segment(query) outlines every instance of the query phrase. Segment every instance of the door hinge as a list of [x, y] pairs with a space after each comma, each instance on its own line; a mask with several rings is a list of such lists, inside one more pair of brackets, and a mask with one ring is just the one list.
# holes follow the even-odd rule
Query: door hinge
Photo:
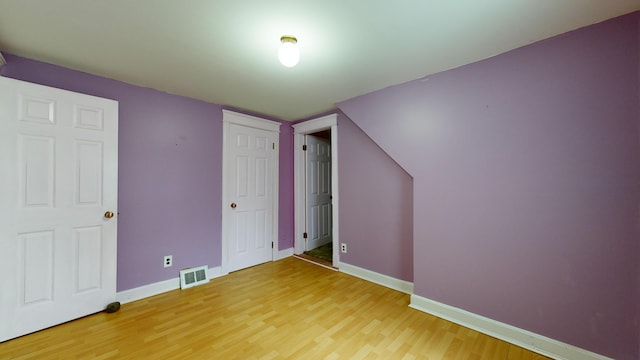
[[276, 150], [275, 149], [275, 143], [272, 143], [272, 149]]
[[303, 145], [302, 149], [303, 151], [307, 151], [307, 145]]
[[272, 245], [271, 243], [272, 246], [272, 250], [274, 247], [274, 242], [272, 242]]
[[306, 232], [303, 233], [303, 238], [306, 239], [308, 238], [308, 233]]

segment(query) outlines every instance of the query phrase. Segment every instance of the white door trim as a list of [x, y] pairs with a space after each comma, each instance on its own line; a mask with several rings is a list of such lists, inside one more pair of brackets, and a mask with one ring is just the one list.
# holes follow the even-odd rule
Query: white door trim
[[337, 114], [331, 114], [319, 118], [310, 120], [293, 125], [294, 133], [294, 229], [294, 254], [301, 254], [304, 250], [304, 240], [303, 235], [305, 227], [305, 218], [304, 214], [306, 206], [305, 201], [305, 158], [301, 150], [304, 143], [304, 135], [313, 133], [324, 130], [331, 129], [331, 155], [332, 159], [331, 168], [332, 176], [331, 180], [333, 201], [332, 224], [333, 262], [333, 267], [339, 267], [339, 200], [338, 177], [338, 141]]
[[[225, 190], [229, 186], [224, 170], [229, 168], [228, 163], [229, 160], [225, 154], [229, 124], [233, 124], [250, 127], [273, 132], [279, 134], [281, 124], [277, 122], [227, 110], [222, 110], [223, 114], [223, 153], [222, 196], [222, 205], [221, 264], [221, 271], [222, 275], [229, 273], [228, 258], [228, 224], [230, 220], [227, 210], [230, 202], [228, 195]], [[279, 183], [279, 135], [277, 135], [275, 144], [277, 152], [274, 160], [273, 179], [272, 183], [273, 198], [272, 237], [273, 241], [272, 256], [272, 260], [278, 259], [278, 215]]]
[[228, 110], [222, 110], [223, 114], [223, 123], [232, 123], [264, 130], [279, 133], [280, 131], [281, 124], [278, 122], [236, 112]]

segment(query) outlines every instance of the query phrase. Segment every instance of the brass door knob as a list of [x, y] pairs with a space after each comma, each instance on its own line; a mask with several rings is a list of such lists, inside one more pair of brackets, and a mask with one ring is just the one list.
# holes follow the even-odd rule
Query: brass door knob
[[233, 209], [235, 209], [237, 206], [237, 204], [235, 203], [231, 203], [230, 207]]
[[108, 212], [105, 212], [104, 217], [108, 219], [112, 218], [114, 217], [114, 213], [110, 211], [106, 211]]

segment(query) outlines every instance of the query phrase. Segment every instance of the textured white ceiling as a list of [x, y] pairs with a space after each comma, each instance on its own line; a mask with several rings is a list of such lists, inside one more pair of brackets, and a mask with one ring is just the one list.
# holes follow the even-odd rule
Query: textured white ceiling
[[[489, 57], [530, 43], [640, 9], [640, 0], [290, 0], [0, 0], [0, 50], [10, 53], [160, 90], [289, 120], [299, 119], [332, 109], [336, 102]], [[280, 36], [286, 34], [297, 35], [301, 52], [301, 62], [294, 68], [285, 68], [277, 62], [277, 51]]]

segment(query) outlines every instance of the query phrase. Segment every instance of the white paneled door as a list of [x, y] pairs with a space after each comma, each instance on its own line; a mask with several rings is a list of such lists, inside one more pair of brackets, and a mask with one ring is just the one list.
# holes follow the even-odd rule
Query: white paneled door
[[0, 77], [0, 255], [0, 342], [103, 310], [108, 303], [115, 301], [116, 287], [117, 163], [118, 102]]
[[223, 267], [225, 271], [235, 271], [272, 260], [277, 234], [277, 192], [279, 123], [256, 118], [233, 112], [224, 111], [223, 194]]
[[310, 250], [332, 242], [332, 207], [331, 184], [331, 145], [329, 140], [319, 137], [311, 135], [305, 135], [306, 149], [306, 190], [307, 208], [306, 212], [307, 220], [307, 231], [308, 235], [307, 239], [306, 250]]

